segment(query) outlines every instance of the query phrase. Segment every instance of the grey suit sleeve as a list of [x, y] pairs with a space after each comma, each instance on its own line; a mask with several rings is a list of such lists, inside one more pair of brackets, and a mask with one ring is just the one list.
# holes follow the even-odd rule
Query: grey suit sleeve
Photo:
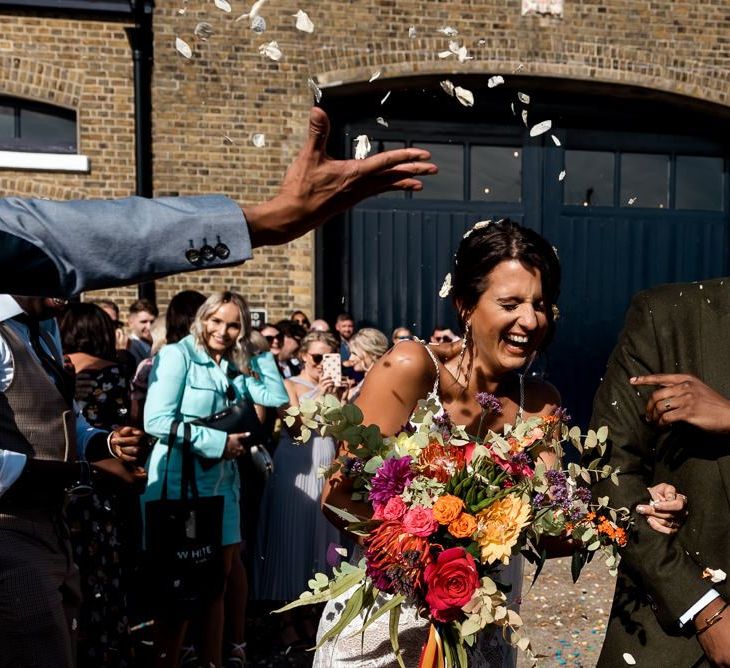
[[635, 523], [627, 545], [622, 551], [621, 568], [627, 568], [653, 601], [656, 616], [665, 628], [676, 628], [679, 618], [713, 586], [702, 578], [702, 568], [687, 554], [677, 537], [653, 531], [643, 517], [633, 512], [637, 504], [649, 502], [648, 486], [653, 484], [654, 457], [657, 429], [644, 420], [644, 411], [649, 390], [637, 392], [637, 388], [629, 384], [629, 379], [634, 376], [661, 372], [661, 344], [655, 334], [652, 306], [643, 293], [633, 299], [627, 315], [624, 330], [609, 360], [607, 371], [595, 398], [592, 426], [608, 425], [609, 443], [604, 463], [620, 469], [618, 487], [605, 480], [594, 486], [596, 496], [608, 495], [612, 507], [628, 507], [633, 513]]
[[[251, 245], [248, 230], [241, 208], [226, 196], [211, 195], [196, 197], [176, 197], [149, 199], [134, 197], [117, 200], [86, 200], [62, 202], [13, 198], [0, 198], [0, 293], [39, 295], [73, 295], [88, 290], [105, 288], [164, 277], [171, 274], [205, 268], [218, 268], [242, 263], [251, 257]], [[228, 248], [229, 256], [192, 264], [185, 256], [189, 248], [199, 249], [206, 243], [214, 247], [220, 242]]]

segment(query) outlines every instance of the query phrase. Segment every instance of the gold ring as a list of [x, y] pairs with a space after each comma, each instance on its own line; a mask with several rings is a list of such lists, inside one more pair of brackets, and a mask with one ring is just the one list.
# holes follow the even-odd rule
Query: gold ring
[[668, 400], [665, 404], [665, 409], [666, 411], [670, 410], [671, 406], [670, 402]]

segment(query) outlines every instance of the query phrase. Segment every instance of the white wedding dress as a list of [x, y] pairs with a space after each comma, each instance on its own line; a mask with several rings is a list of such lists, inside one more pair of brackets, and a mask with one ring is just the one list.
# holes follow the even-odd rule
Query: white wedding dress
[[[389, 613], [385, 613], [366, 629], [364, 636], [359, 633], [365, 621], [364, 615], [357, 616], [336, 639], [327, 641], [315, 654], [312, 668], [396, 668], [398, 663], [392, 650], [389, 628]], [[470, 668], [513, 668], [516, 664], [516, 650], [507, 643], [498, 631], [493, 633], [481, 633], [473, 647], [467, 648]], [[420, 657], [420, 653], [428, 637], [429, 621], [417, 615], [416, 606], [403, 604], [399, 623], [399, 644], [405, 668], [417, 668]], [[517, 610], [521, 597], [523, 570], [523, 557], [512, 557], [509, 565], [503, 568], [497, 578], [502, 583], [511, 585], [511, 591], [508, 595], [509, 607]], [[343, 594], [327, 603], [321, 617], [317, 634], [317, 643], [336, 623], [345, 605], [357, 587], [353, 587]], [[440, 404], [438, 392], [440, 378], [438, 362], [430, 349], [425, 346], [435, 364], [437, 373], [435, 384], [429, 396]], [[388, 601], [389, 595], [381, 594], [376, 602], [376, 609]], [[357, 563], [362, 556], [358, 549], [350, 561]], [[520, 397], [524, 396], [522, 384], [524, 379], [520, 375]], [[522, 400], [517, 414], [522, 414]]]

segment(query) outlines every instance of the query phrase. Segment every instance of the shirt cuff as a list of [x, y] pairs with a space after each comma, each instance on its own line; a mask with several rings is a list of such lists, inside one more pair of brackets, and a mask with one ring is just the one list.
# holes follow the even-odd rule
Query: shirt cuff
[[0, 450], [0, 498], [13, 485], [21, 474], [25, 466], [27, 455], [7, 450]]
[[704, 595], [678, 619], [680, 628], [684, 627], [688, 622], [692, 621], [697, 614], [705, 607], [721, 595], [714, 589], [711, 589]]

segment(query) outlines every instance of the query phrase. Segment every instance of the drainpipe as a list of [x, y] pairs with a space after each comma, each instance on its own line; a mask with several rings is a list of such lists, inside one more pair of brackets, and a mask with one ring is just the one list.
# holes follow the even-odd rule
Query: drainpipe
[[[152, 28], [153, 0], [129, 0], [136, 25], [125, 29], [132, 50], [133, 64], [134, 89], [135, 139], [136, 195], [148, 198], [153, 197], [152, 109], [151, 89], [153, 60], [153, 32]], [[156, 299], [155, 281], [138, 284], [138, 297], [147, 299], [155, 303]]]

